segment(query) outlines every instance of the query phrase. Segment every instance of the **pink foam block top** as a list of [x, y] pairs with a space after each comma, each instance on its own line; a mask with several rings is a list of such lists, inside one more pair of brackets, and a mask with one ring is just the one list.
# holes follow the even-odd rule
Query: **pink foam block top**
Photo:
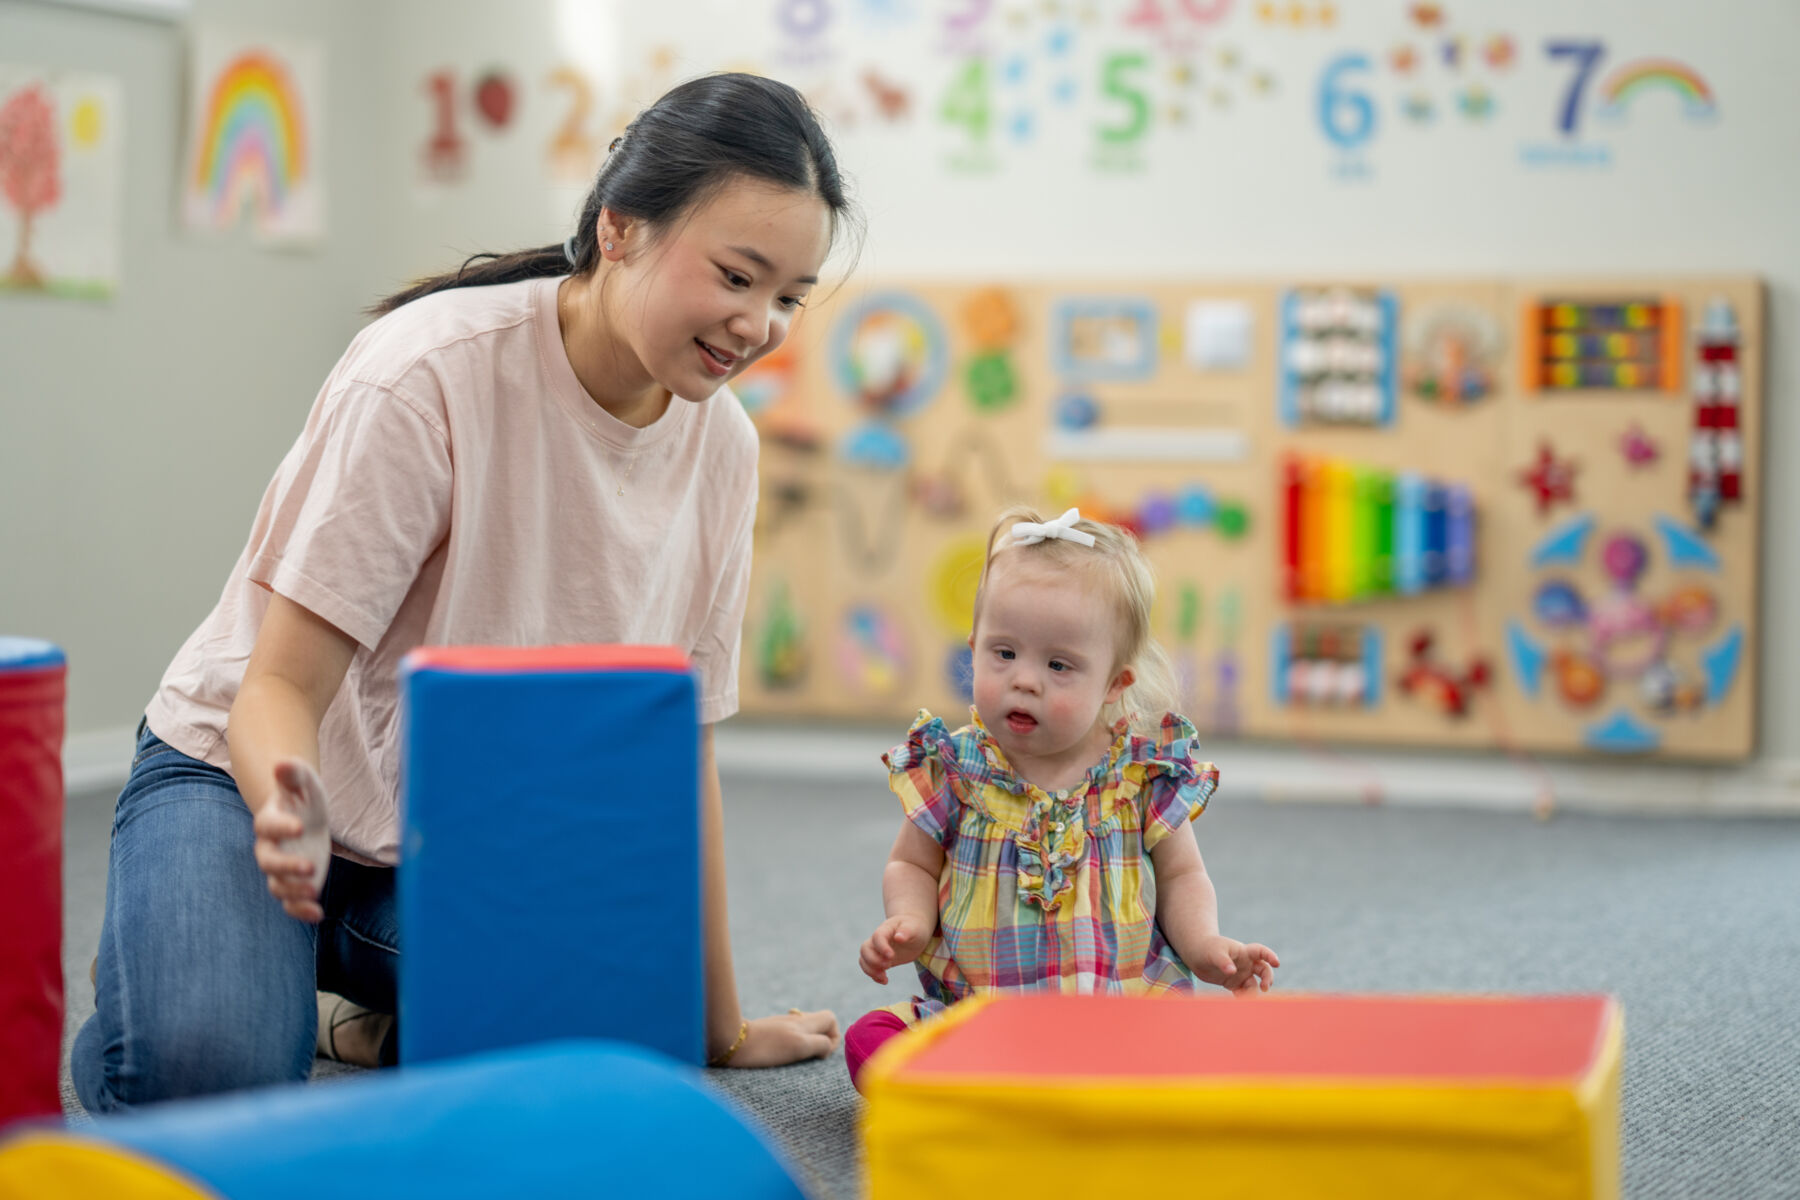
[[1585, 1077], [1594, 1065], [1618, 1010], [1607, 996], [1494, 997], [1338, 995], [1292, 995], [1235, 999], [1228, 997], [1148, 997], [1021, 995], [999, 998], [944, 1034], [901, 1068], [896, 1079], [951, 1076], [1264, 1078], [1570, 1081]]
[[583, 671], [658, 671], [685, 672], [691, 668], [685, 653], [672, 646], [612, 645], [581, 644], [537, 647], [451, 646], [419, 647], [405, 655], [403, 671], [434, 670], [487, 673], [517, 673]]

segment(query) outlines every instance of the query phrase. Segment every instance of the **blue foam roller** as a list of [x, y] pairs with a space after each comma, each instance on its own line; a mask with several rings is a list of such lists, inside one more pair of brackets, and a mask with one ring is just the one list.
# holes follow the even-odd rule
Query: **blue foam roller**
[[511, 1196], [747, 1197], [756, 1200], [796, 1200], [805, 1196], [788, 1165], [758, 1130], [702, 1082], [696, 1070], [617, 1042], [573, 1041], [374, 1073], [352, 1081], [290, 1086], [159, 1105], [138, 1114], [98, 1118], [89, 1129], [52, 1136], [125, 1149], [169, 1167], [227, 1200], [313, 1200], [338, 1195], [480, 1200]]
[[699, 730], [695, 680], [679, 650], [651, 647], [554, 647], [538, 649], [431, 648], [411, 654], [403, 667], [403, 854], [397, 886], [403, 947], [399, 972], [401, 1061], [414, 1063], [559, 1038], [602, 1037], [634, 1042], [693, 1065], [704, 1061], [700, 863]]

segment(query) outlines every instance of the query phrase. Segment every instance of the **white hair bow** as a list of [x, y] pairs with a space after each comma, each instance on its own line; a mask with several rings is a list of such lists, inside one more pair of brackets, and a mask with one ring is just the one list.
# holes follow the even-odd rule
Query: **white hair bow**
[[1015, 545], [1033, 545], [1048, 539], [1060, 539], [1091, 547], [1095, 544], [1095, 536], [1072, 528], [1080, 518], [1079, 509], [1072, 507], [1058, 517], [1044, 523], [1022, 522], [1016, 523], [1010, 530]]

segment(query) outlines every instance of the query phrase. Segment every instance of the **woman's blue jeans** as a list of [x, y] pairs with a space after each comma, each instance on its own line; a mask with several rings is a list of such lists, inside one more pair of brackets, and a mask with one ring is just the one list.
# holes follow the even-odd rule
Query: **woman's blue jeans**
[[141, 724], [135, 757], [115, 812], [96, 976], [95, 1014], [80, 1029], [71, 1048], [71, 1073], [76, 1093], [90, 1114], [119, 1112], [162, 1100], [307, 1079], [314, 1058], [317, 1015], [315, 988], [338, 993], [369, 1008], [394, 1013], [399, 943], [393, 869], [371, 868], [334, 856], [321, 899], [325, 919], [317, 926], [289, 917], [271, 894], [253, 856], [252, 816], [229, 773], [176, 751]]

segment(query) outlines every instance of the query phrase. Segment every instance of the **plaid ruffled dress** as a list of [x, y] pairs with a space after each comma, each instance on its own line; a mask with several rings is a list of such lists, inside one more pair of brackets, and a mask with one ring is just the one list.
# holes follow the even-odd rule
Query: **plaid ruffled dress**
[[1187, 719], [1167, 713], [1154, 739], [1134, 734], [1120, 721], [1110, 750], [1081, 783], [1063, 792], [1046, 792], [1016, 775], [974, 711], [971, 724], [951, 733], [942, 721], [921, 709], [905, 741], [884, 755], [891, 787], [910, 821], [944, 847], [946, 859], [939, 881], [939, 927], [915, 964], [925, 995], [888, 1008], [911, 1024], [977, 992], [1055, 990], [1067, 993], [1192, 991], [1197, 980], [1168, 944], [1155, 922], [1155, 883], [1148, 854], [1156, 844], [1202, 812], [1219, 782], [1213, 763], [1194, 761], [1197, 733]]

